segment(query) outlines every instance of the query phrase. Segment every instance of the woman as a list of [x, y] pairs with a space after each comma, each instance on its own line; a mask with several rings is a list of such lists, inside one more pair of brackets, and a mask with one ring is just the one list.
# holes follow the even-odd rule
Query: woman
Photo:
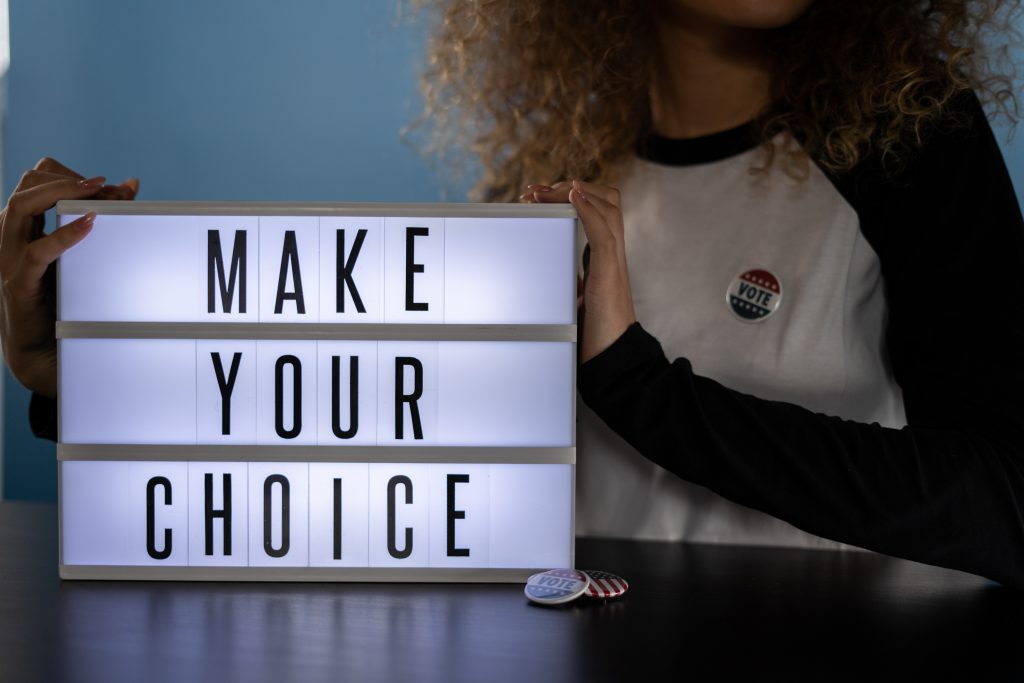
[[590, 243], [578, 388], [586, 404], [578, 422], [578, 534], [831, 547], [842, 543], [977, 573], [1020, 588], [1024, 582], [1024, 309], [1012, 293], [1024, 262], [1024, 232], [1014, 193], [975, 90], [999, 104], [1010, 98], [1007, 83], [990, 73], [980, 40], [1003, 8], [1000, 3], [666, 0], [641, 11], [632, 3], [443, 3], [441, 31], [434, 40], [425, 84], [429, 115], [477, 153], [486, 172], [479, 190], [491, 199], [573, 203]]
[[[694, 0], [655, 3], [643, 12], [633, 4], [447, 2], [426, 82], [433, 120], [467, 133], [486, 170], [481, 190], [492, 199], [574, 203], [590, 244], [581, 344], [580, 393], [593, 412], [582, 411], [580, 425], [578, 531], [584, 534], [825, 546], [818, 537], [981, 574], [1013, 586], [1024, 586], [1024, 402], [1018, 390], [1024, 377], [1024, 323], [1012, 296], [1024, 254], [1020, 215], [999, 154], [972, 88], [1000, 100], [1007, 91], [985, 71], [978, 37], [999, 6], [958, 2], [917, 3], [780, 0], [761, 2]], [[44, 268], [88, 231], [89, 218], [33, 242], [32, 219], [59, 198], [135, 194], [134, 182], [101, 190], [103, 180], [81, 181], [52, 161], [25, 176], [4, 216], [3, 270], [5, 351], [16, 376], [42, 396], [55, 393], [51, 328], [41, 306]], [[44, 398], [36, 399], [38, 429], [53, 415]]]

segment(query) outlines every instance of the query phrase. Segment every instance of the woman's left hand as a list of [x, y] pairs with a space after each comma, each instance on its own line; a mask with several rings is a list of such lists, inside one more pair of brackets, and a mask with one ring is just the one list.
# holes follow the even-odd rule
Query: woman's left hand
[[583, 299], [586, 320], [583, 326], [580, 357], [582, 363], [590, 360], [614, 343], [636, 320], [631, 293], [624, 247], [624, 232], [620, 192], [612, 187], [575, 180], [556, 183], [551, 186], [530, 184], [520, 200], [532, 203], [571, 203], [579, 214], [590, 249], [589, 267], [584, 284]]

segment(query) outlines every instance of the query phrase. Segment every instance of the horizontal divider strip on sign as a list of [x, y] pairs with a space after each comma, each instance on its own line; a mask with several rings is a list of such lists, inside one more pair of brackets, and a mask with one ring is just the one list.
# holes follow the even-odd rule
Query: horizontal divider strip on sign
[[57, 202], [57, 213], [61, 215], [77, 215], [92, 212], [102, 215], [288, 216], [418, 217], [423, 216], [450, 217], [536, 217], [577, 218], [577, 213], [571, 204], [450, 203], [420, 203], [354, 202], [340, 203], [290, 202], [148, 201], [118, 202], [80, 200]]
[[359, 340], [382, 341], [556, 341], [575, 342], [577, 338], [577, 325], [510, 325], [337, 323], [187, 323], [70, 322], [56, 322], [56, 338], [61, 339], [211, 339], [278, 340]]
[[274, 462], [290, 461], [313, 462], [345, 462], [374, 463], [378, 462], [508, 464], [576, 464], [576, 447], [435, 447], [377, 446], [371, 447], [210, 445], [206, 446], [133, 444], [61, 444], [57, 445], [57, 461], [87, 460], [92, 461], [201, 461], [224, 462], [245, 461]]
[[171, 567], [100, 565], [60, 565], [59, 574], [61, 579], [82, 580], [249, 581], [302, 582], [409, 582], [514, 583], [525, 582], [529, 576], [537, 573], [538, 569], [443, 568], [341, 567], [211, 567], [179, 566]]

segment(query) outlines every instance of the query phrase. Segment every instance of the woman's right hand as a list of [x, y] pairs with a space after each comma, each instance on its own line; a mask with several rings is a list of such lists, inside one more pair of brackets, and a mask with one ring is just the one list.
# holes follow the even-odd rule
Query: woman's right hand
[[579, 319], [581, 323], [580, 362], [585, 363], [613, 344], [636, 320], [625, 254], [625, 233], [620, 194], [616, 188], [577, 180], [559, 182], [552, 185], [529, 185], [519, 200], [534, 203], [571, 203], [576, 210], [584, 230], [590, 252], [583, 287], [583, 305]]
[[103, 177], [85, 178], [51, 158], [44, 158], [32, 169], [25, 172], [0, 215], [0, 335], [4, 356], [15, 378], [32, 391], [53, 398], [57, 392], [53, 264], [67, 250], [83, 239], [91, 229], [96, 214], [91, 213], [44, 235], [44, 214], [60, 200], [91, 199], [132, 200], [138, 191], [138, 180], [130, 179], [119, 185], [106, 185]]

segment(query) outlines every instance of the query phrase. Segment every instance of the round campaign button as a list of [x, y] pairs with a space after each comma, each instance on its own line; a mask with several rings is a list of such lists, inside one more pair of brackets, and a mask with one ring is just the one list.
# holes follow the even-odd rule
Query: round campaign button
[[529, 578], [524, 590], [526, 596], [531, 601], [540, 604], [559, 604], [569, 602], [581, 596], [587, 589], [589, 581], [587, 575], [582, 572], [571, 569], [556, 569], [533, 575]]
[[766, 270], [754, 269], [745, 272], [736, 277], [729, 286], [726, 299], [731, 311], [736, 317], [745, 322], [760, 322], [772, 315], [779, 307], [782, 297], [782, 287], [778, 278]]
[[588, 596], [599, 598], [612, 598], [621, 596], [628, 590], [629, 586], [627, 582], [619, 576], [606, 572], [594, 570], [583, 570], [589, 579], [589, 584], [586, 591]]

